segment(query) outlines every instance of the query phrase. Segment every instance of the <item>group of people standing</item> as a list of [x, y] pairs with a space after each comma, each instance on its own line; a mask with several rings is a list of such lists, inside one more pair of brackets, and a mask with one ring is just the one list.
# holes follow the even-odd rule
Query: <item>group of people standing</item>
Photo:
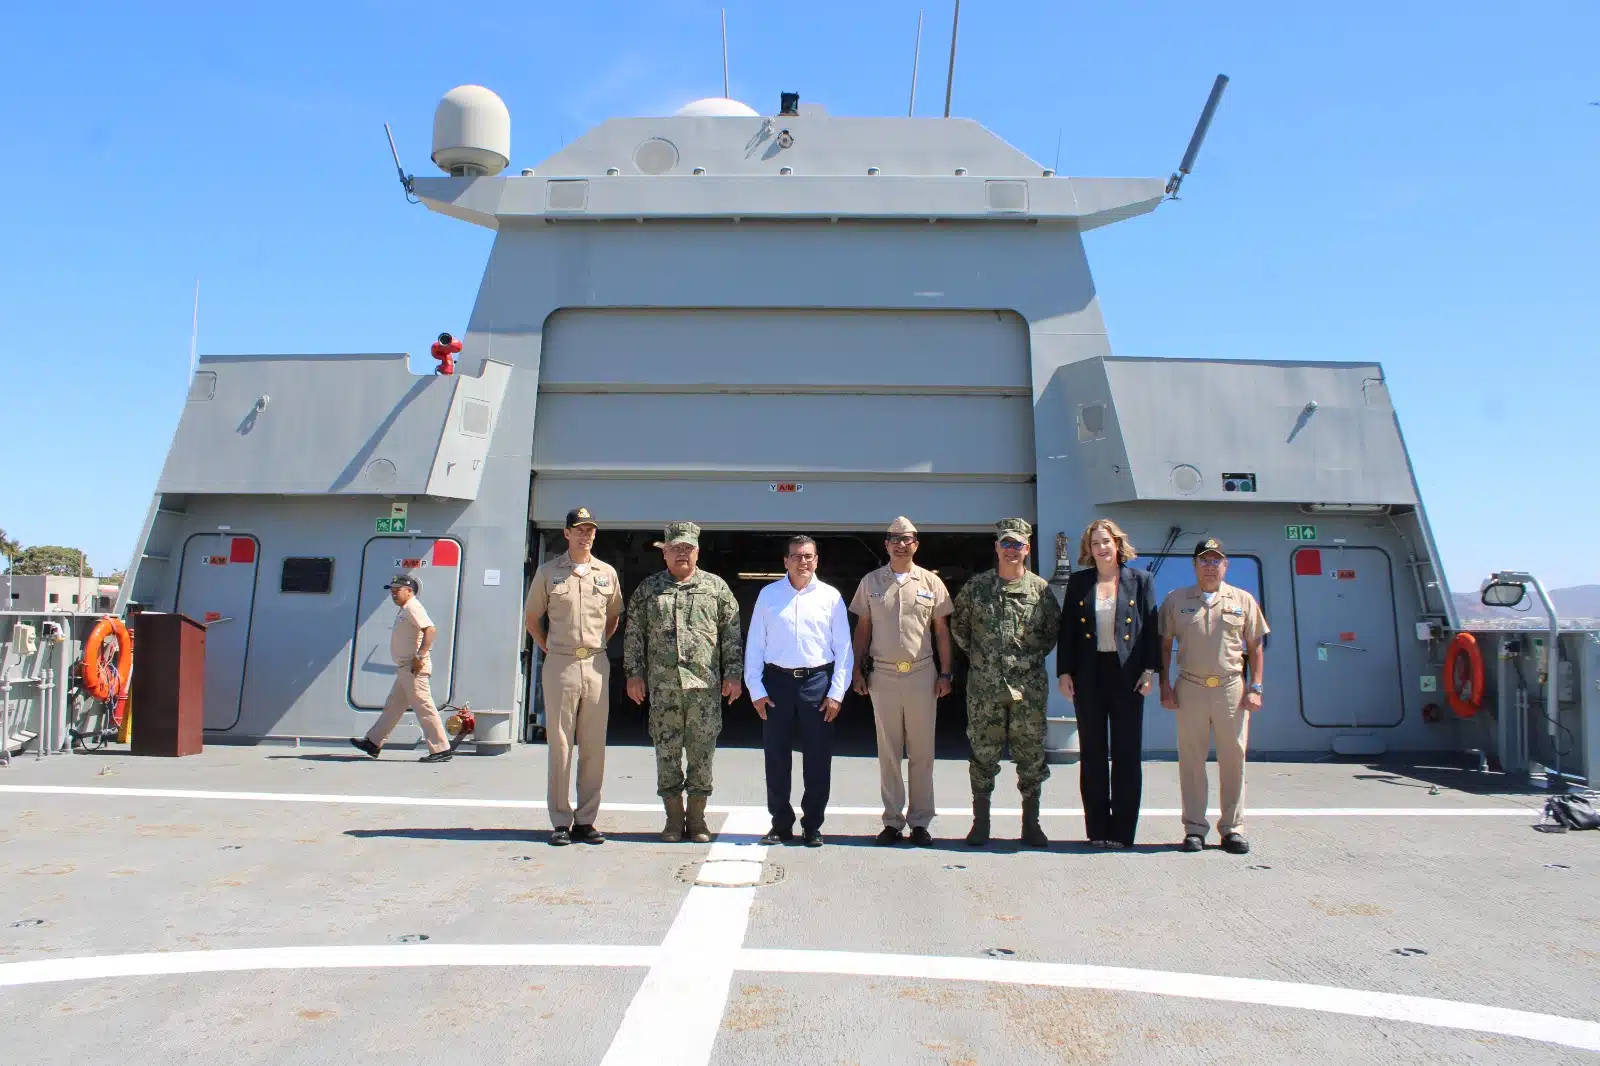
[[[1194, 547], [1195, 583], [1156, 603], [1152, 575], [1130, 565], [1136, 553], [1117, 523], [1098, 518], [1081, 537], [1079, 564], [1059, 604], [1048, 583], [1027, 567], [1032, 527], [1017, 517], [996, 523], [995, 567], [973, 576], [952, 599], [939, 575], [915, 564], [919, 533], [908, 518], [898, 517], [887, 529], [888, 564], [865, 576], [849, 601], [817, 576], [818, 548], [810, 536], [792, 536], [786, 545], [785, 576], [760, 590], [746, 639], [741, 641], [739, 605], [724, 579], [699, 569], [699, 526], [672, 522], [658, 543], [666, 566], [639, 584], [625, 605], [617, 571], [592, 555], [598, 524], [587, 508], [566, 515], [567, 551], [537, 569], [525, 603], [525, 626], [543, 651], [551, 844], [604, 842], [595, 824], [600, 805], [609, 704], [607, 643], [626, 617], [623, 663], [628, 698], [647, 709], [665, 818], [662, 841], [711, 841], [705, 814], [723, 709], [747, 691], [763, 723], [768, 808], [772, 821], [762, 843], [820, 845], [831, 785], [832, 734], [847, 688], [870, 697], [877, 731], [884, 824], [876, 843], [931, 845], [936, 702], [951, 691], [955, 647], [965, 652], [972, 823], [965, 841], [976, 848], [991, 839], [990, 801], [1002, 756], [1009, 748], [1022, 798], [1022, 842], [1037, 848], [1050, 843], [1040, 823], [1048, 692], [1045, 659], [1055, 649], [1059, 689], [1077, 708], [1086, 835], [1094, 846], [1120, 848], [1134, 844], [1141, 791], [1144, 698], [1159, 685], [1161, 705], [1177, 713], [1185, 851], [1200, 851], [1208, 834], [1206, 761], [1214, 734], [1221, 780], [1220, 843], [1229, 852], [1248, 852], [1242, 821], [1244, 766], [1249, 714], [1260, 707], [1266, 623], [1253, 596], [1225, 582], [1226, 555], [1213, 537]], [[390, 703], [400, 708], [354, 744], [374, 758], [406, 703], [415, 707], [433, 750], [438, 716], [429, 700], [415, 701], [418, 662], [424, 663], [433, 627], [416, 627], [415, 588], [396, 578], [396, 661], [402, 674]], [[799, 818], [792, 804], [792, 750], [798, 732], [804, 756]], [[569, 794], [576, 761], [577, 807]], [[1177, 646], [1177, 679], [1167, 676]]]

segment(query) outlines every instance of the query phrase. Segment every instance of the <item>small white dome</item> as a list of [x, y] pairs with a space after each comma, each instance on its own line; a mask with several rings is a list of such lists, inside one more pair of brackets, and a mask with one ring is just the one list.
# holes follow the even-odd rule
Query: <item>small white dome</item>
[[758, 117], [758, 112], [741, 102], [726, 98], [704, 98], [692, 102], [679, 109], [675, 115], [687, 117]]
[[508, 165], [510, 149], [510, 114], [501, 98], [489, 89], [476, 85], [465, 85], [450, 90], [439, 103], [434, 116], [432, 160], [446, 173], [454, 175], [496, 175]]

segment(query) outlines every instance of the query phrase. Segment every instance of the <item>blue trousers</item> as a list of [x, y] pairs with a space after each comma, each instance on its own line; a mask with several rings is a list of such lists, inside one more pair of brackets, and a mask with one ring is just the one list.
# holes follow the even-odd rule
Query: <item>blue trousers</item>
[[834, 724], [823, 720], [821, 706], [831, 684], [832, 664], [800, 679], [791, 672], [768, 664], [763, 667], [763, 683], [772, 702], [763, 725], [763, 735], [768, 805], [773, 827], [781, 832], [793, 831], [795, 812], [791, 802], [793, 737], [798, 727], [803, 755], [802, 830], [821, 829], [831, 788], [831, 755]]

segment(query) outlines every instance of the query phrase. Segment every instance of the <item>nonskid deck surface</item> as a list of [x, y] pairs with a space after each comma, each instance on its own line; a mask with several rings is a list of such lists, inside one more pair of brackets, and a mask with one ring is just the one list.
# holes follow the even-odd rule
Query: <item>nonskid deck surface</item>
[[1075, 767], [1057, 766], [1046, 790], [1048, 851], [1020, 849], [1009, 768], [996, 797], [998, 843], [982, 851], [964, 846], [965, 764], [940, 761], [934, 849], [876, 847], [877, 770], [873, 759], [837, 759], [827, 847], [762, 849], [754, 841], [766, 824], [759, 751], [719, 751], [712, 845], [659, 843], [650, 750], [624, 746], [608, 752], [604, 847], [547, 847], [543, 748], [421, 767], [412, 752], [388, 752], [380, 763], [332, 749], [213, 748], [201, 757], [167, 762], [114, 754], [20, 761], [0, 775], [0, 994], [10, 1062], [522, 1062], [847, 1063], [1592, 1061], [1600, 1039], [1600, 916], [1593, 908], [1598, 863], [1591, 834], [1536, 834], [1542, 796], [1497, 793], [1479, 774], [1341, 764], [1255, 762], [1250, 769], [1251, 855], [1180, 854], [1175, 764], [1148, 762], [1140, 848], [1128, 853], [1093, 852], [1081, 844]]

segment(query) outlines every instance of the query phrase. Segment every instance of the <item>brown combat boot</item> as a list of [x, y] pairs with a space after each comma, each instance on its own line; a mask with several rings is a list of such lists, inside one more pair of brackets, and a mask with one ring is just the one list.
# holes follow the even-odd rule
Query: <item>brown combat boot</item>
[[1022, 802], [1022, 842], [1031, 847], [1043, 848], [1048, 846], [1049, 841], [1040, 824], [1041, 796], [1024, 796]]
[[691, 841], [698, 843], [708, 843], [713, 839], [705, 820], [706, 796], [689, 795], [685, 828], [685, 833]]
[[990, 819], [991, 795], [986, 793], [973, 795], [973, 824], [965, 839], [968, 846], [979, 847], [985, 846], [990, 838]]
[[662, 797], [666, 813], [666, 822], [661, 834], [661, 841], [669, 843], [675, 843], [683, 841], [685, 826], [685, 808], [682, 794], [674, 794]]

